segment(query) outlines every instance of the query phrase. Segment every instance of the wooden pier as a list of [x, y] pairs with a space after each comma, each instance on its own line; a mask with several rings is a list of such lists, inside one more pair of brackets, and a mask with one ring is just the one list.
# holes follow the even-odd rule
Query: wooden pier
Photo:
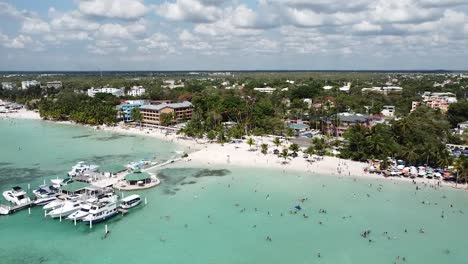
[[27, 208], [32, 207], [34, 206], [34, 202], [32, 201], [26, 204], [11, 206], [4, 205], [0, 205], [1, 208], [7, 209], [8, 213], [6, 214], [12, 214]]

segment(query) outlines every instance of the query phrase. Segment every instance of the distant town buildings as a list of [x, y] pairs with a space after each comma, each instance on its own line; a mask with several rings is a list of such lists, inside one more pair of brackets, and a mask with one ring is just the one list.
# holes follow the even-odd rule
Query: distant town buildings
[[173, 89], [177, 88], [181, 88], [185, 87], [184, 83], [180, 81], [172, 80], [164, 80], [163, 83], [162, 87], [165, 88]]
[[138, 97], [144, 95], [146, 93], [146, 89], [142, 86], [134, 86], [130, 88], [130, 89], [127, 93], [127, 95], [135, 97]]
[[351, 82], [349, 82], [343, 86], [339, 88], [339, 90], [345, 92], [349, 92], [351, 87]]
[[2, 82], [1, 85], [2, 88], [6, 90], [11, 90], [15, 88], [16, 88], [16, 84], [11, 82]]
[[253, 90], [261, 93], [265, 93], [272, 94], [275, 90], [276, 92], [276, 88], [266, 87], [262, 88], [253, 88]]
[[62, 82], [60, 81], [50, 81], [52, 82], [47, 82], [46, 84], [47, 88], [53, 88], [58, 89], [62, 87]]
[[96, 88], [93, 87], [87, 90], [87, 95], [91, 97], [93, 97], [98, 93], [106, 93], [111, 94], [115, 96], [119, 97], [124, 95], [124, 91], [123, 88], [112, 88], [110, 87]]
[[143, 123], [147, 125], [161, 125], [161, 114], [173, 114], [174, 120], [173, 118], [173, 123], [180, 123], [185, 121], [191, 119], [193, 111], [193, 106], [189, 101], [185, 101], [181, 103], [170, 103], [168, 104], [164, 103], [155, 105], [144, 105], [140, 107], [140, 111], [143, 116]]
[[361, 91], [363, 93], [369, 93], [369, 92], [373, 93], [377, 93], [387, 95], [390, 93], [399, 93], [403, 91], [403, 88], [398, 86], [387, 86], [383, 87], [378, 87], [366, 88], [362, 88]]
[[23, 90], [30, 88], [30, 87], [39, 86], [41, 85], [41, 83], [35, 80], [30, 80], [32, 81], [22, 81], [21, 84]]
[[413, 101], [412, 104], [411, 112], [415, 111], [420, 105], [424, 105], [431, 108], [435, 110], [439, 110], [443, 112], [447, 112], [450, 104], [458, 102], [455, 94], [449, 92], [433, 93], [429, 92], [425, 92], [422, 96], [422, 102], [417, 101]]
[[395, 106], [383, 106], [383, 108], [381, 112], [382, 115], [386, 117], [394, 117], [395, 115], [395, 108], [396, 110]]

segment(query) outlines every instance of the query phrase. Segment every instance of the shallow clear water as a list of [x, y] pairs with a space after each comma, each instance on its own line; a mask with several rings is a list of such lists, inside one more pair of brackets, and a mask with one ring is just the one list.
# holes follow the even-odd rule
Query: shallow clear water
[[[104, 239], [104, 224], [95, 225], [92, 229], [82, 224], [75, 227], [71, 222], [44, 219], [40, 208], [34, 208], [30, 216], [26, 211], [0, 218], [0, 263], [240, 263], [460, 263], [467, 263], [468, 257], [465, 247], [468, 231], [465, 227], [468, 220], [468, 192], [445, 189], [437, 190], [426, 188], [416, 191], [413, 184], [347, 178], [341, 179], [329, 176], [315, 176], [292, 172], [284, 174], [280, 171], [234, 167], [224, 168], [176, 168], [182, 164], [176, 164], [171, 168], [164, 169], [158, 173], [162, 179], [162, 186], [139, 193], [148, 198], [148, 204], [132, 210], [125, 216], [119, 216], [107, 222], [111, 234]], [[303, 209], [296, 214], [290, 214], [291, 208], [299, 204]], [[359, 235], [365, 230], [371, 230], [370, 237], [364, 238]], [[94, 156], [95, 148], [78, 156]], [[46, 125], [45, 130], [62, 129]], [[108, 144], [97, 140], [94, 144]], [[325, 209], [327, 213], [319, 213], [319, 209]], [[299, 198], [308, 198], [302, 204]], [[424, 234], [418, 233], [421, 228], [425, 230]], [[47, 164], [55, 162], [44, 159]], [[265, 241], [269, 235], [272, 241]]]

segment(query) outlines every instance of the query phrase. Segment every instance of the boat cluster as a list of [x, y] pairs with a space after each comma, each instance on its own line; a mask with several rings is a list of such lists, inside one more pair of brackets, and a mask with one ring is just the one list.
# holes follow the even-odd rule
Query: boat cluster
[[[54, 182], [50, 185], [43, 185], [31, 192], [36, 197], [32, 200], [28, 197], [27, 193], [19, 187], [14, 187], [10, 190], [3, 192], [3, 195], [6, 200], [14, 204], [14, 208], [30, 206], [42, 206], [44, 211], [44, 215], [53, 218], [64, 218], [75, 221], [82, 221], [87, 224], [91, 224], [101, 222], [111, 218], [117, 215], [120, 209], [125, 210], [138, 206], [141, 202], [141, 197], [138, 195], [131, 195], [119, 201], [118, 197], [111, 188], [97, 188], [93, 187], [84, 189], [84, 192], [75, 194], [66, 194], [60, 191], [62, 187], [72, 182], [64, 180], [57, 187], [57, 180], [53, 180]], [[0, 208], [0, 214], [8, 214], [11, 209], [4, 206]]]
[[102, 187], [94, 186], [82, 181], [82, 178], [90, 173], [97, 171], [98, 166], [85, 164], [84, 162], [78, 162], [68, 173], [68, 177], [64, 179], [52, 179], [50, 184], [45, 183], [32, 191], [33, 200], [28, 195], [28, 193], [18, 186], [3, 192], [3, 196], [12, 206], [0, 205], [0, 215], [5, 215], [34, 206], [42, 206], [44, 210], [44, 215], [53, 218], [65, 218], [76, 221], [79, 220], [89, 224], [100, 222], [108, 219], [118, 214], [119, 211], [125, 211], [140, 204], [142, 198], [138, 195], [132, 195], [120, 200], [111, 187]]

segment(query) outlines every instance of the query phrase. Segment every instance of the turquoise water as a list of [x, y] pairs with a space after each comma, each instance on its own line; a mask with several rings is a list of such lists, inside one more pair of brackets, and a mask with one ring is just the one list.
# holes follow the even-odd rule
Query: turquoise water
[[[468, 192], [423, 187], [418, 192], [412, 184], [383, 181], [345, 178], [341, 179], [329, 176], [313, 176], [302, 173], [287, 173], [271, 170], [233, 167], [225, 168], [181, 168], [176, 164], [159, 172], [163, 185], [139, 193], [148, 199], [148, 205], [142, 205], [125, 216], [119, 216], [107, 222], [111, 232], [105, 239], [103, 224], [95, 225], [92, 229], [82, 224], [75, 226], [67, 221], [61, 222], [43, 218], [41, 208], [33, 208], [31, 216], [26, 211], [0, 218], [0, 263], [243, 263], [450, 263], [467, 263], [468, 257], [466, 250], [468, 214]], [[71, 150], [69, 156], [86, 157], [111, 155], [104, 146], [118, 150], [122, 147], [121, 140], [138, 141], [144, 139], [132, 138], [120, 138], [109, 141], [93, 140], [108, 135], [93, 131], [93, 136], [82, 138], [81, 145], [93, 146], [76, 155]], [[49, 146], [60, 146], [50, 136], [63, 138], [62, 143], [75, 142], [69, 135], [80, 134], [76, 130], [48, 124], [37, 123], [32, 126], [37, 134], [44, 134], [44, 142], [54, 141]], [[135, 146], [133, 150], [127, 149], [117, 153], [137, 156], [148, 154], [144, 149], [153, 144], [158, 146], [164, 143], [153, 141]], [[294, 205], [300, 205], [303, 209], [296, 214], [290, 212]], [[22, 143], [23, 157], [33, 157]], [[364, 239], [360, 234], [365, 230], [371, 230], [370, 235]], [[53, 165], [60, 162], [48, 160], [45, 156], [42, 162]], [[20, 140], [12, 137], [10, 145], [16, 146]], [[54, 159], [64, 155], [51, 154]], [[6, 156], [1, 148], [2, 161]], [[327, 213], [318, 213], [323, 208]], [[301, 203], [300, 198], [308, 198]]]
[[0, 120], [0, 189], [8, 188], [12, 184], [32, 184], [36, 185], [42, 183], [44, 179], [59, 177], [64, 177], [71, 167], [81, 160], [98, 165], [126, 164], [131, 161], [136, 161], [143, 158], [155, 158], [159, 160], [165, 160], [175, 155], [174, 151], [184, 149], [166, 142], [150, 138], [122, 135], [99, 131], [79, 126], [29, 120]]

